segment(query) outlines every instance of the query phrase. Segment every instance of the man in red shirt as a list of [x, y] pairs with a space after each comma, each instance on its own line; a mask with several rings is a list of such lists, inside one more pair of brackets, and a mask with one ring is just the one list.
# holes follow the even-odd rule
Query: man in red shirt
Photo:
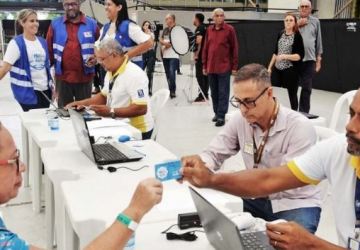
[[49, 28], [47, 35], [47, 40], [51, 62], [55, 67], [55, 74], [57, 82], [58, 102], [59, 107], [65, 106], [71, 102], [91, 97], [92, 83], [94, 75], [94, 66], [95, 62], [94, 55], [94, 44], [99, 36], [99, 29], [95, 20], [84, 15], [80, 10], [80, 0], [64, 0], [63, 4], [65, 15], [53, 20]]
[[215, 122], [215, 126], [223, 126], [225, 123], [225, 115], [228, 111], [230, 87], [230, 75], [236, 73], [238, 66], [238, 45], [236, 33], [233, 27], [224, 22], [225, 17], [223, 9], [218, 8], [213, 11], [213, 18], [214, 24], [209, 26], [206, 33], [205, 42], [202, 54], [203, 70], [204, 75], [208, 75], [208, 79], [210, 85], [213, 108], [215, 115], [212, 121]]

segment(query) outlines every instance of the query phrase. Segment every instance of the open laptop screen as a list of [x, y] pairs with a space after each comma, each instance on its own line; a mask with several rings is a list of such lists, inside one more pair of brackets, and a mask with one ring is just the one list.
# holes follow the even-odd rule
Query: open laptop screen
[[73, 110], [69, 109], [69, 111], [72, 122], [75, 132], [75, 134], [78, 144], [84, 154], [85, 153], [94, 163], [95, 161], [90, 140], [88, 129], [85, 121], [81, 113], [78, 112]]

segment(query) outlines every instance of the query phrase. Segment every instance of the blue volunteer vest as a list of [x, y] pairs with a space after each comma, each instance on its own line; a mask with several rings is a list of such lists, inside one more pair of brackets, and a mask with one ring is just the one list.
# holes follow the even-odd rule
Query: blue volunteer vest
[[[129, 33], [129, 28], [130, 20], [123, 20], [119, 25], [116, 32], [115, 39], [120, 43], [123, 48], [124, 51], [126, 52], [138, 45], [130, 38]], [[131, 58], [131, 61], [136, 64], [142, 68], [143, 63], [142, 59], [142, 55], [138, 55], [138, 56]], [[108, 23], [103, 26], [103, 30], [102, 34], [100, 38], [100, 42], [104, 38], [110, 26], [110, 23]]]
[[[94, 47], [97, 25], [96, 21], [93, 19], [85, 16], [86, 20], [85, 24], [81, 23], [79, 26], [78, 34], [78, 38], [81, 48], [81, 52], [83, 64], [83, 67], [85, 74], [90, 74], [95, 72], [95, 67], [89, 67], [85, 65], [89, 57], [94, 55]], [[53, 41], [53, 45], [55, 68], [55, 73], [58, 75], [62, 74], [62, 67], [61, 69], [63, 51], [65, 47], [67, 40], [67, 36], [66, 25], [64, 21], [64, 17], [59, 17], [55, 19], [51, 22], [52, 27], [54, 36]]]
[[[20, 51], [20, 58], [15, 62], [10, 71], [10, 77], [11, 87], [15, 98], [19, 103], [24, 104], [37, 104], [38, 100], [34, 90], [32, 81], [31, 77], [30, 66], [26, 46], [25, 41], [22, 35], [17, 35], [14, 39]], [[48, 86], [50, 90], [50, 83], [52, 82], [52, 78], [50, 72], [50, 66], [49, 55], [46, 41], [41, 37], [37, 37], [45, 51], [46, 57], [45, 66], [47, 74], [48, 82]]]

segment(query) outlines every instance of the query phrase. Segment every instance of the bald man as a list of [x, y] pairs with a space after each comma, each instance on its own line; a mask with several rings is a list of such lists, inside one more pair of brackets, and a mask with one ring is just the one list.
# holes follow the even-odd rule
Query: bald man
[[285, 165], [273, 168], [240, 171], [235, 173], [221, 173], [215, 174], [210, 171], [201, 160], [194, 158], [192, 163], [188, 162], [181, 170], [184, 179], [196, 186], [211, 188], [246, 198], [263, 197], [273, 193], [304, 186], [310, 184], [317, 185], [321, 180], [328, 179], [332, 192], [333, 212], [339, 241], [338, 246], [324, 240], [310, 233], [294, 222], [290, 222], [267, 225], [267, 233], [273, 246], [278, 249], [346, 249], [359, 249], [360, 215], [360, 88], [356, 94], [349, 108], [350, 119], [346, 127], [346, 136], [342, 134], [320, 142], [315, 145], [302, 155], [296, 157]]
[[299, 7], [300, 17], [298, 21], [299, 29], [303, 39], [304, 45], [304, 52], [305, 52], [302, 65], [300, 71], [300, 86], [302, 87], [300, 97], [299, 111], [309, 113], [310, 109], [310, 98], [312, 90], [312, 81], [315, 73], [320, 71], [321, 67], [321, 63], [323, 51], [321, 31], [320, 23], [319, 19], [311, 15], [312, 9], [312, 3], [308, 0], [301, 0]]

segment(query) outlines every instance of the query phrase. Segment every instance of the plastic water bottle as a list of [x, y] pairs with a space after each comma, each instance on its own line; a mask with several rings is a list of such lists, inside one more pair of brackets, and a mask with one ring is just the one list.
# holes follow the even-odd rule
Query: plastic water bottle
[[123, 250], [135, 250], [135, 232], [134, 232], [128, 241]]
[[50, 128], [51, 131], [58, 131], [59, 129], [59, 119], [57, 115], [55, 114], [50, 116], [49, 116], [48, 120], [48, 124]]

